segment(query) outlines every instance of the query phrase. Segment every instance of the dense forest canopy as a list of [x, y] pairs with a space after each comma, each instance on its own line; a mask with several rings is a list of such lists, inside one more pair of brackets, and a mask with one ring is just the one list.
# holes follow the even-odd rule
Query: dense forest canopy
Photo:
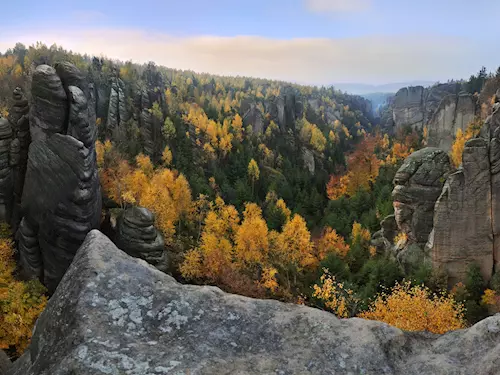
[[[3, 117], [8, 115], [14, 88], [20, 86], [29, 97], [31, 76], [37, 65], [46, 64], [54, 66], [63, 61], [70, 61], [85, 74], [95, 93], [98, 134], [96, 148], [101, 184], [104, 190], [105, 216], [110, 216], [113, 211], [136, 205], [152, 210], [171, 254], [174, 275], [185, 281], [218, 285], [225, 290], [249, 296], [273, 298], [318, 306], [345, 318], [362, 313], [365, 318], [395, 322], [394, 311], [383, 311], [384, 299], [378, 294], [394, 286], [393, 300], [396, 310], [410, 298], [418, 302], [416, 309], [434, 311], [435, 319], [445, 323], [423, 328], [417, 320], [405, 329], [425, 329], [440, 332], [465, 326], [463, 303], [468, 307], [466, 317], [472, 322], [486, 314], [491, 301], [481, 303], [484, 286], [472, 268], [468, 285], [457, 286], [456, 301], [450, 296], [437, 298], [432, 293], [443, 289], [442, 275], [424, 266], [410, 275], [404, 274], [394, 259], [379, 253], [370, 241], [373, 233], [379, 230], [381, 220], [393, 212], [391, 192], [394, 174], [407, 156], [426, 145], [426, 131], [403, 127], [394, 134], [384, 133], [369, 101], [359, 96], [350, 95], [330, 87], [316, 87], [248, 77], [226, 77], [171, 69], [150, 63], [142, 65], [73, 53], [55, 45], [48, 47], [40, 43], [29, 47], [20, 44], [0, 55], [0, 111]], [[459, 84], [472, 93], [480, 92], [490, 75], [483, 70]], [[460, 156], [465, 136], [461, 134], [453, 152]], [[2, 346], [25, 345], [25, 340], [15, 337]], [[44, 299], [36, 299], [35, 313], [44, 303]], [[8, 269], [9, 283], [13, 271]], [[8, 323], [0, 318], [0, 326]]]

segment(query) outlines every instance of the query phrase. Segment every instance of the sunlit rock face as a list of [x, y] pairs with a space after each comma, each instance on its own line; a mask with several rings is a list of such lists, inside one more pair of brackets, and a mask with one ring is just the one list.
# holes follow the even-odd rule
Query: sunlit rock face
[[443, 268], [448, 273], [450, 286], [465, 279], [467, 268], [472, 263], [476, 263], [480, 266], [482, 274], [485, 280], [489, 280], [500, 262], [500, 205], [499, 201], [500, 185], [500, 104], [496, 102], [492, 115], [486, 120], [478, 137], [467, 141], [464, 148], [461, 167], [449, 177], [435, 206], [434, 225], [433, 233], [429, 239], [428, 248], [432, 249], [432, 261], [434, 266]]
[[433, 227], [434, 206], [441, 192], [446, 179], [451, 170], [449, 158], [446, 152], [436, 148], [428, 147], [415, 152], [408, 157], [395, 175], [393, 195], [395, 218], [399, 231], [407, 236], [407, 241], [398, 255], [398, 259], [408, 270], [424, 261], [430, 260], [429, 255], [424, 253], [424, 248]]

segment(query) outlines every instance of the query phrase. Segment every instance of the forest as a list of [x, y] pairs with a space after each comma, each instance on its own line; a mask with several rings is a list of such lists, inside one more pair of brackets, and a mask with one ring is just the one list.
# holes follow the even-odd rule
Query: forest
[[[407, 330], [425, 330], [440, 333], [467, 326], [499, 310], [500, 275], [486, 285], [476, 267], [470, 266], [467, 282], [447, 291], [446, 276], [425, 266], [407, 275], [392, 256], [378, 253], [370, 240], [384, 218], [393, 213], [392, 194], [394, 175], [405, 159], [414, 151], [426, 146], [426, 132], [403, 127], [393, 134], [387, 133], [368, 100], [328, 87], [313, 87], [249, 77], [226, 77], [171, 69], [150, 63], [142, 65], [73, 53], [55, 45], [49, 47], [40, 43], [29, 47], [19, 44], [0, 56], [0, 116], [7, 117], [13, 91], [18, 85], [29, 96], [30, 76], [37, 65], [69, 61], [77, 66], [97, 89], [97, 158], [104, 202], [103, 220], [125, 208], [135, 205], [145, 207], [155, 214], [155, 224], [164, 237], [171, 263], [171, 274], [183, 282], [215, 285], [228, 292], [259, 298], [269, 298], [313, 306], [333, 312], [340, 318], [357, 316], [386, 322]], [[28, 343], [31, 327], [47, 300], [42, 286], [33, 281], [22, 282], [17, 279], [13, 235], [3, 226], [0, 245], [0, 347], [21, 353]], [[487, 80], [495, 77], [482, 71], [461, 84], [471, 93], [479, 93]], [[451, 155], [457, 166], [466, 140], [472, 137], [476, 129], [472, 127], [467, 133], [458, 133]]]

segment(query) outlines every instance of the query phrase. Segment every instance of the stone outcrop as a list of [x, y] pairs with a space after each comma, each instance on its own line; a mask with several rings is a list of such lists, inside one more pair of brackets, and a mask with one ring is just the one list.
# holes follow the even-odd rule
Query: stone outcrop
[[242, 118], [244, 127], [251, 126], [254, 133], [264, 133], [264, 117], [261, 111], [255, 103], [250, 103], [248, 110], [244, 114]]
[[315, 160], [313, 151], [305, 147], [302, 147], [302, 155], [304, 166], [311, 174], [314, 174], [315, 170]]
[[111, 78], [111, 87], [109, 95], [109, 105], [108, 109], [107, 118], [106, 128], [108, 132], [112, 132], [116, 128], [122, 125], [126, 121], [128, 120], [128, 115], [126, 105], [126, 101], [124, 85], [123, 81], [117, 76]]
[[374, 233], [371, 239], [371, 245], [376, 247], [377, 254], [386, 254], [392, 251], [394, 243], [394, 240], [399, 231], [395, 217], [395, 215], [389, 215], [383, 219], [380, 224], [381, 228], [380, 230]]
[[13, 93], [13, 99], [14, 103], [9, 112], [8, 120], [12, 130], [13, 136], [13, 140], [11, 144], [11, 155], [10, 164], [12, 168], [13, 178], [13, 204], [11, 220], [10, 221], [13, 231], [16, 232], [21, 218], [21, 201], [27, 165], [29, 145], [31, 141], [29, 122], [29, 104], [21, 89], [18, 86]]
[[12, 363], [4, 351], [0, 349], [0, 375], [6, 375], [8, 370], [10, 370], [12, 366]]
[[446, 151], [450, 151], [458, 129], [465, 131], [468, 125], [474, 120], [476, 113], [476, 99], [471, 95], [466, 93], [462, 93], [458, 95], [449, 95], [444, 98], [428, 124], [428, 145], [438, 147]]
[[441, 375], [472, 374], [483, 375], [497, 373], [500, 350], [500, 315], [488, 318], [470, 328], [439, 335], [420, 333], [406, 333], [383, 323], [358, 319], [337, 319], [333, 314], [313, 308], [271, 300], [259, 300], [225, 293], [216, 287], [183, 285], [141, 260], [129, 257], [98, 231], [92, 231], [88, 235], [65, 276], [37, 322], [30, 347], [14, 365], [7, 375], [177, 374], [314, 374]]
[[114, 243], [121, 249], [132, 256], [143, 259], [157, 268], [165, 272], [167, 271], [169, 266], [168, 257], [165, 247], [164, 239], [160, 233], [154, 226], [154, 215], [147, 208], [141, 207], [132, 207], [123, 211], [118, 217], [116, 221]]
[[277, 97], [272, 100], [266, 101], [265, 106], [266, 113], [269, 113], [270, 118], [276, 122], [282, 131], [286, 131], [289, 129], [295, 129], [295, 124], [297, 119], [302, 117], [304, 109], [303, 99], [298, 91], [292, 87], [285, 87]]
[[12, 210], [13, 186], [13, 181], [12, 170], [10, 162], [11, 156], [12, 130], [9, 121], [4, 118], [0, 118], [0, 221], [9, 222]]
[[500, 205], [499, 201], [500, 183], [500, 104], [496, 103], [493, 114], [486, 121], [479, 137], [466, 142], [464, 149], [461, 168], [449, 177], [437, 202], [435, 208], [433, 233], [429, 239], [428, 248], [432, 249], [432, 260], [434, 266], [443, 268], [448, 273], [450, 286], [459, 281], [464, 281], [468, 265], [474, 262], [480, 265], [483, 277], [486, 281], [490, 279], [494, 270], [498, 268], [500, 249]]
[[403, 88], [397, 92], [392, 103], [393, 113], [393, 117], [394, 127], [399, 128], [405, 126], [410, 126], [416, 129], [422, 129], [432, 118], [436, 112], [442, 100], [446, 97], [450, 95], [457, 97], [460, 89], [460, 84], [456, 83], [450, 83], [446, 84], [439, 84], [426, 88], [419, 86]]
[[89, 100], [92, 104], [92, 94], [83, 76], [72, 64], [59, 64], [57, 70], [47, 65], [39, 65], [33, 74], [32, 101], [30, 112], [30, 130], [32, 141], [29, 151], [26, 175], [21, 202], [23, 216], [18, 233], [20, 262], [25, 278], [39, 277], [52, 293], [72, 261], [77, 250], [90, 230], [99, 226], [101, 210], [101, 198], [94, 144], [96, 138], [95, 117], [95, 109], [89, 108]]
[[[449, 158], [444, 151], [436, 148], [428, 147], [415, 152], [408, 157], [395, 175], [393, 195], [395, 218], [399, 231], [407, 235], [407, 243], [397, 257], [406, 268], [416, 265], [422, 261], [421, 255], [412, 254], [419, 249], [423, 250], [433, 227], [434, 206], [441, 192], [446, 179], [451, 170]], [[429, 260], [428, 256], [424, 257]]]

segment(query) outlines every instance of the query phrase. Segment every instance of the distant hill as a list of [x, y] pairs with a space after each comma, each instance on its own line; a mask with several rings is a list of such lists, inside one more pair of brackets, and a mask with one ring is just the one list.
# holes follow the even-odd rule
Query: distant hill
[[408, 82], [392, 83], [380, 85], [374, 85], [359, 83], [334, 83], [333, 86], [337, 89], [353, 94], [360, 95], [376, 93], [395, 93], [401, 88], [409, 86], [423, 86], [425, 87], [433, 85], [436, 82], [430, 81], [410, 81]]

